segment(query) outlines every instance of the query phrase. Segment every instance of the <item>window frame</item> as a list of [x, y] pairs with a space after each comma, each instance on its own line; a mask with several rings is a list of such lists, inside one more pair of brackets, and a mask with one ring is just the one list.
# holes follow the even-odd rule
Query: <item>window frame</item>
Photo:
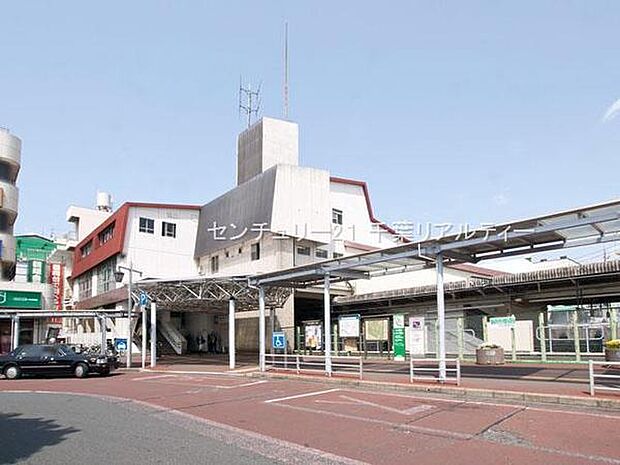
[[343, 219], [344, 213], [343, 215], [343, 210], [332, 208], [332, 224], [343, 225]]
[[254, 261], [260, 260], [261, 251], [260, 242], [256, 242], [256, 243], [251, 244], [250, 248], [251, 256], [251, 260]]
[[299, 257], [299, 255], [304, 256], [311, 256], [312, 254], [311, 248], [310, 246], [298, 245], [296, 247], [296, 253]]
[[215, 255], [210, 257], [210, 270], [212, 274], [215, 274], [219, 272], [219, 255]]
[[[177, 228], [177, 224], [175, 223], [170, 222], [162, 221], [162, 226], [161, 233], [162, 237], [167, 237], [176, 238]], [[171, 232], [168, 228], [169, 227], [173, 227], [172, 228]]]
[[[155, 220], [151, 218], [145, 217], [139, 217], [139, 232], [141, 233], [150, 234], [154, 234], [155, 228]], [[142, 225], [144, 219], [144, 226]]]

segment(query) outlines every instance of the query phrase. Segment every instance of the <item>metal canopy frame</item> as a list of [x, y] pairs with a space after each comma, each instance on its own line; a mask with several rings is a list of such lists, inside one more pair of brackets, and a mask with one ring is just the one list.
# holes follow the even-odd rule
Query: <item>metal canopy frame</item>
[[[325, 368], [326, 375], [331, 376], [331, 314], [330, 285], [335, 282], [357, 279], [370, 279], [374, 277], [403, 272], [434, 266], [436, 270], [436, 291], [439, 344], [439, 382], [446, 381], [445, 317], [444, 288], [444, 267], [460, 263], [475, 263], [479, 261], [615, 241], [620, 239], [620, 200], [608, 202], [513, 222], [499, 224], [470, 231], [462, 230], [459, 234], [410, 243], [352, 256], [329, 260], [251, 277], [250, 282], [262, 289], [303, 287], [323, 285], [324, 299], [324, 336]], [[260, 369], [265, 371], [264, 328], [264, 309], [259, 315], [259, 325], [261, 329], [260, 354]]]
[[[258, 288], [248, 285], [248, 276], [239, 276], [235, 277], [209, 278], [194, 278], [183, 280], [146, 280], [135, 283], [137, 288], [133, 298], [138, 301], [141, 292], [145, 292], [150, 301], [156, 302], [159, 308], [173, 311], [177, 309], [190, 310], [210, 310], [223, 312], [227, 311], [230, 299], [235, 300], [237, 310], [246, 311], [257, 310]], [[273, 288], [265, 293], [266, 305], [270, 307], [282, 307], [291, 293], [290, 289], [280, 288]]]
[[476, 263], [480, 261], [615, 241], [620, 239], [620, 200], [608, 202], [524, 220], [500, 224], [435, 239], [420, 241], [336, 259], [323, 261], [251, 277], [250, 282], [256, 285], [270, 287], [307, 287], [323, 284], [325, 275], [329, 274], [331, 283], [355, 279], [370, 279], [374, 277], [411, 271], [433, 266], [438, 254], [442, 255], [445, 266], [461, 263]]

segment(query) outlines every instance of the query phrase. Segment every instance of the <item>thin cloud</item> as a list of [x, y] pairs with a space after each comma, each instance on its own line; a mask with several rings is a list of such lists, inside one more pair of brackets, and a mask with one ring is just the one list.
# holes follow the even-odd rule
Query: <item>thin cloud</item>
[[610, 121], [620, 114], [620, 99], [618, 99], [608, 108], [605, 114], [602, 119], [602, 123], [606, 123]]

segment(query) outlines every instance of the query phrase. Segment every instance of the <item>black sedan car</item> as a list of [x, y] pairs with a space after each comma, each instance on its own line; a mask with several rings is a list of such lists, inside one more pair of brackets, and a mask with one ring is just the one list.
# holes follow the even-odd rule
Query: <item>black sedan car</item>
[[0, 372], [8, 379], [16, 379], [23, 375], [61, 375], [72, 374], [79, 378], [85, 377], [91, 373], [96, 373], [107, 376], [117, 366], [112, 357], [89, 353], [77, 353], [68, 346], [63, 344], [55, 344], [53, 345], [23, 345], [18, 347], [10, 353], [0, 356]]

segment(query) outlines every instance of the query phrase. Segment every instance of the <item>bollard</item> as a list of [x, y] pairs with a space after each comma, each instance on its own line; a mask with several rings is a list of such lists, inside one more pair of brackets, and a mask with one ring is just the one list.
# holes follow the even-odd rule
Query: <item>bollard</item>
[[483, 337], [483, 339], [484, 343], [488, 343], [489, 340], [488, 335], [488, 316], [484, 315], [482, 319]]
[[594, 396], [594, 373], [593, 362], [590, 358], [589, 363], [589, 376], [590, 396]]
[[611, 339], [617, 339], [618, 337], [618, 313], [617, 308], [612, 308], [610, 311], [610, 333]]
[[514, 363], [517, 359], [516, 348], [516, 329], [513, 325], [510, 329], [511, 335], [511, 359]]

